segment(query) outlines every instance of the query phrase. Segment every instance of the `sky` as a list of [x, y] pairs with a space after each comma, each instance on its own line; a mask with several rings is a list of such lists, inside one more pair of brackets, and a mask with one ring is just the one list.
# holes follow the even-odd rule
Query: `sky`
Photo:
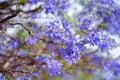
[[120, 0], [114, 0], [116, 3], [120, 5]]

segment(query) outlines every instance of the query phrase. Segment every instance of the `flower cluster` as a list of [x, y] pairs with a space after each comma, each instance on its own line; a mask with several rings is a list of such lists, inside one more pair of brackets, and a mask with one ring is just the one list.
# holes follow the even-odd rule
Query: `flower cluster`
[[39, 2], [43, 2], [44, 4], [44, 8], [46, 13], [55, 13], [57, 11], [63, 10], [67, 8], [69, 5], [67, 4], [69, 4], [68, 0], [29, 0], [30, 3], [35, 4]]
[[58, 60], [50, 59], [49, 61], [49, 59], [45, 62], [47, 63], [48, 71], [50, 74], [55, 75], [62, 75], [61, 70], [63, 65], [61, 65], [63, 64], [57, 61]]
[[94, 46], [95, 45], [96, 45], [102, 49], [105, 49], [107, 47], [111, 47], [115, 45], [115, 41], [109, 38], [106, 38], [108, 37], [101, 32], [97, 31], [98, 32], [94, 31], [96, 32], [90, 32], [88, 35], [88, 36], [87, 40], [89, 44]]
[[43, 0], [29, 0], [30, 3], [35, 4], [42, 1]]
[[118, 76], [120, 72], [120, 66], [119, 59], [115, 59], [117, 60], [111, 60], [106, 63], [105, 68], [104, 66], [105, 71], [113, 71], [113, 74], [116, 76]]
[[6, 80], [2, 73], [0, 73], [0, 79], [2, 80]]
[[42, 35], [42, 33], [40, 32], [38, 33], [36, 33], [32, 36], [34, 37], [31, 37], [25, 38], [25, 42], [27, 42], [29, 44], [36, 44], [39, 40]]
[[14, 41], [11, 41], [7, 47], [8, 50], [14, 49], [18, 47], [19, 43], [18, 45], [18, 42]]
[[63, 59], [69, 63], [70, 64], [76, 63], [76, 61], [80, 59], [80, 52], [78, 48], [76, 47], [70, 47], [66, 49], [65, 48], [61, 48], [60, 51]]

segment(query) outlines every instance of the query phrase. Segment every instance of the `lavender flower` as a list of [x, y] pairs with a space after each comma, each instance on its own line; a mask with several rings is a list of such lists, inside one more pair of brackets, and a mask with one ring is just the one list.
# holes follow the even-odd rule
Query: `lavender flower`
[[17, 48], [19, 46], [18, 42], [14, 41], [11, 41], [7, 47], [8, 50], [11, 50]]
[[39, 56], [35, 57], [35, 60], [41, 61], [45, 61], [46, 59], [46, 57], [44, 56]]
[[6, 80], [2, 73], [0, 73], [0, 80]]
[[80, 57], [80, 52], [78, 48], [76, 47], [70, 47], [66, 49], [65, 48], [61, 48], [60, 51], [63, 59], [69, 63], [70, 64], [78, 62], [76, 61], [79, 60], [81, 56]]
[[15, 79], [16, 80], [32, 80], [31, 76], [29, 74], [25, 74], [22, 76], [20, 76]]
[[97, 1], [103, 4], [106, 4], [110, 6], [113, 6], [115, 4], [114, 0], [99, 0]]
[[29, 0], [30, 3], [35, 4], [42, 1], [43, 0]]
[[29, 0], [29, 2], [33, 4], [37, 4], [39, 2], [43, 2], [44, 4], [44, 8], [47, 14], [48, 13], [54, 13], [59, 10], [63, 10], [67, 8], [68, 6], [68, 0]]
[[106, 71], [107, 70], [108, 72], [108, 70], [113, 72], [115, 76], [119, 76], [117, 75], [120, 74], [120, 65], [119, 60], [115, 59], [117, 60], [114, 60], [108, 61], [104, 67]]
[[27, 37], [29, 38], [25, 38], [25, 41], [29, 44], [36, 44], [38, 41], [38, 39], [34, 37]]
[[3, 52], [3, 46], [0, 42], [0, 52]]
[[109, 38], [101, 32], [97, 31], [99, 32], [94, 31], [96, 32], [92, 31], [94, 32], [90, 32], [87, 39], [88, 43], [94, 46], [95, 45], [96, 45], [102, 49], [104, 49], [108, 47], [112, 47], [116, 44], [114, 40], [115, 39], [111, 39]]
[[61, 69], [62, 69], [63, 64], [61, 63], [56, 60], [52, 59], [49, 59], [45, 62], [47, 63], [48, 71], [51, 75], [58, 75], [56, 76], [61, 75], [62, 75]]
[[30, 72], [31, 75], [35, 77], [37, 77], [38, 80], [42, 79], [41, 78], [40, 76], [41, 72], [39, 71], [37, 72]]

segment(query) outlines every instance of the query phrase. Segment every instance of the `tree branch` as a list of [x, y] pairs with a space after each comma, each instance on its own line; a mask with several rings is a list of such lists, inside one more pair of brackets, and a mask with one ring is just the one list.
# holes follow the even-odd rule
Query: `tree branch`
[[17, 22], [13, 22], [5, 21], [7, 22], [11, 25], [21, 25], [28, 33], [29, 34], [32, 36], [33, 36], [33, 34], [29, 28], [25, 25], [23, 23]]

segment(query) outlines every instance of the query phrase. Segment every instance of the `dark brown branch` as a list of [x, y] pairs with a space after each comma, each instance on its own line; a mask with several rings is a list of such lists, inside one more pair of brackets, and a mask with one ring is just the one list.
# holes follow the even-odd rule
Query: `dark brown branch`
[[22, 71], [10, 70], [5, 69], [1, 69], [0, 72], [3, 73], [11, 72], [15, 72], [26, 73], [30, 73], [28, 72]]
[[[12, 22], [6, 21], [7, 22], [11, 25], [20, 25], [27, 31], [30, 36], [34, 36], [34, 35], [29, 28], [22, 23], [18, 22], [14, 22], [16, 23]], [[37, 38], [42, 41], [48, 43], [59, 45], [63, 45], [63, 43], [59, 44], [60, 43], [56, 43], [52, 41], [47, 41], [44, 39], [40, 39], [42, 38], [34, 37]]]
[[29, 34], [32, 36], [33, 34], [29, 28], [22, 23], [18, 22], [13, 22], [5, 21], [7, 22], [11, 25], [21, 25], [28, 33]]
[[4, 22], [8, 20], [17, 16], [17, 14], [12, 14], [14, 15], [11, 15], [3, 19], [0, 19], [0, 23]]
[[[0, 57], [3, 58], [3, 61], [4, 62], [0, 63], [0, 65], [2, 64], [3, 66], [0, 66], [1, 68], [0, 71], [0, 72], [4, 72], [2, 73], [7, 72], [17, 72], [28, 73], [23, 71], [25, 70], [21, 71], [17, 71], [16, 69], [17, 67], [21, 67], [24, 66], [22, 67], [28, 66], [25, 68], [28, 68], [32, 66], [33, 67], [36, 69], [39, 69], [38, 67], [40, 66], [38, 65], [45, 65], [45, 62], [41, 62], [36, 60], [32, 57], [28, 55], [26, 56], [10, 55], [9, 55], [5, 54], [7, 55], [3, 54], [0, 53]], [[9, 68], [4, 67], [5, 62], [4, 61], [8, 61], [11, 57], [12, 58], [12, 62], [9, 62], [10, 65], [6, 67], [8, 67]], [[18, 64], [12, 65], [11, 66], [12, 63], [13, 62]], [[5, 59], [7, 60], [4, 60]], [[28, 72], [29, 72], [29, 71], [28, 70]]]
[[32, 10], [29, 10], [25, 11], [21, 9], [18, 9], [19, 12], [27, 13], [36, 12], [39, 10], [43, 11], [41, 10], [43, 10], [42, 5], [41, 5], [36, 8]]

